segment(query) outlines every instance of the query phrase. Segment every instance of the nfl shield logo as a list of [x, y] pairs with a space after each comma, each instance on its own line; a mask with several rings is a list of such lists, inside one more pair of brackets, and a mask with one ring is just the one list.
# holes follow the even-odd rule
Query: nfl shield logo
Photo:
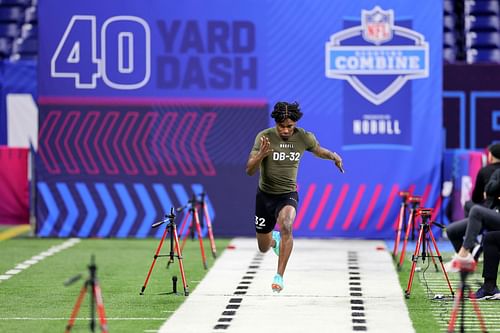
[[394, 17], [393, 10], [384, 11], [384, 10], [377, 6], [370, 11], [362, 10], [362, 24], [363, 30], [362, 35], [365, 40], [374, 44], [379, 45], [392, 39], [392, 33], [393, 23]]
[[[346, 80], [360, 95], [375, 105], [380, 105], [396, 94], [405, 84], [409, 80], [429, 77], [429, 47], [423, 35], [404, 26], [394, 25], [394, 10], [383, 10], [377, 6], [370, 10], [362, 10], [360, 25], [350, 27], [332, 34], [329, 40], [325, 45], [325, 76], [329, 78]], [[398, 40], [392, 40], [397, 33]]]

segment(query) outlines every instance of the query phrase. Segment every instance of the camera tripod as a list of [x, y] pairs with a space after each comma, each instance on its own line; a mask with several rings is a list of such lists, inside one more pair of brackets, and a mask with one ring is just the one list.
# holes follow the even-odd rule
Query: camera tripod
[[[399, 194], [402, 200], [401, 202], [400, 209], [398, 217], [398, 223], [396, 232], [396, 236], [394, 244], [393, 253], [392, 255], [394, 259], [397, 257], [399, 247], [399, 243], [401, 238], [401, 234], [403, 227], [403, 223], [406, 217], [407, 200], [410, 194], [406, 191], [400, 191]], [[407, 226], [405, 224], [404, 229], [406, 230]]]
[[203, 213], [202, 218], [200, 224], [203, 225], [203, 217], [204, 217], [207, 224], [207, 228], [210, 244], [212, 255], [214, 259], [217, 257], [217, 254], [215, 242], [213, 234], [213, 230], [211, 221], [210, 217], [208, 213], [208, 209], [206, 204], [205, 197], [206, 196], [205, 192], [202, 192], [201, 195], [200, 206]]
[[[416, 214], [419, 206], [421, 202], [421, 196], [409, 196], [408, 201], [411, 205], [408, 218], [408, 222], [406, 226], [406, 230], [404, 238], [403, 245], [397, 267], [400, 271], [404, 263], [405, 254], [410, 232], [410, 229], [414, 233], [415, 226]], [[414, 239], [414, 235], [412, 238]]]
[[[152, 224], [152, 228], [158, 227], [168, 221], [166, 227], [156, 251], [151, 265], [146, 278], [144, 284], [141, 289], [140, 295], [143, 295], [147, 285], [153, 269], [156, 262], [157, 258], [162, 257], [169, 257], [168, 266], [174, 262], [174, 258], [177, 257], [178, 258], [179, 266], [180, 271], [184, 289], [184, 295], [188, 297], [189, 293], [183, 266], [181, 250], [179, 245], [179, 241], [175, 221], [175, 215], [172, 207], [170, 215], [165, 215], [165, 219], [159, 221]], [[167, 234], [168, 232], [170, 235], [170, 251], [169, 255], [160, 255], [160, 252]], [[176, 285], [177, 278], [173, 279], [173, 293], [177, 294]], [[175, 245], [175, 250], [177, 254], [174, 253], [174, 243]]]
[[[183, 250], [187, 240], [189, 233], [194, 239], [194, 231], [196, 230], [200, 246], [202, 261], [204, 268], [208, 270], [208, 266], [204, 248], [201, 227], [197, 205], [198, 205], [198, 202], [194, 194], [192, 198], [186, 205], [177, 209], [177, 211], [181, 211], [188, 207], [189, 207], [188, 211], [185, 215], [184, 219], [181, 225], [180, 232], [181, 237], [182, 237], [185, 226], [189, 225], [188, 230], [184, 236], [182, 241], [181, 250]], [[187, 221], [190, 217], [191, 219], [188, 225]]]
[[[82, 301], [88, 289], [91, 297], [90, 302], [90, 323], [89, 323], [91, 332], [95, 332], [95, 325], [96, 321], [95, 316], [95, 311], [96, 307], [99, 315], [100, 327], [102, 332], [107, 333], [108, 330], [103, 301], [100, 287], [96, 277], [96, 268], [94, 255], [92, 255], [90, 265], [88, 266], [89, 272], [89, 278], [85, 281], [72, 311], [64, 333], [69, 333], [71, 330], [76, 320]], [[65, 285], [68, 286], [72, 284], [81, 278], [81, 274], [80, 274], [66, 281]]]
[[[412, 256], [412, 265], [409, 277], [407, 288], [405, 291], [405, 297], [409, 299], [411, 291], [412, 284], [418, 258], [422, 258], [424, 262], [427, 256], [432, 259], [436, 267], [437, 266], [434, 260], [436, 256], [439, 260], [440, 264], [451, 294], [454, 295], [454, 293], [449, 280], [448, 275], [444, 267], [443, 261], [433, 234], [431, 228], [432, 224], [442, 228], [443, 226], [435, 222], [429, 222], [432, 212], [432, 208], [419, 208], [416, 212], [416, 217], [420, 216], [421, 218], [420, 230], [418, 235], [418, 239], [416, 245], [415, 250]], [[431, 244], [433, 244], [436, 254], [435, 256], [431, 250]], [[422, 248], [422, 255], [418, 254]], [[429, 239], [433, 243], [429, 244]]]
[[482, 315], [474, 293], [466, 282], [467, 277], [475, 268], [475, 263], [472, 267], [468, 268], [460, 268], [460, 277], [461, 275], [460, 287], [455, 298], [453, 307], [450, 318], [448, 329], [449, 333], [455, 332], [455, 323], [456, 325], [458, 311], [460, 310], [460, 331], [461, 333], [465, 332], [464, 322], [465, 312], [465, 300], [464, 296], [466, 293], [466, 291], [469, 298], [479, 322], [481, 330], [481, 332], [487, 332], [485, 323], [484, 318]]

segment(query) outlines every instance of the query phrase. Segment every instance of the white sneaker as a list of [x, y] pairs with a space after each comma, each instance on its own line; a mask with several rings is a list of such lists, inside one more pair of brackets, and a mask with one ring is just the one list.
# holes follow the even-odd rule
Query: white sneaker
[[495, 294], [488, 299], [490, 300], [500, 300], [500, 293], [497, 293]]

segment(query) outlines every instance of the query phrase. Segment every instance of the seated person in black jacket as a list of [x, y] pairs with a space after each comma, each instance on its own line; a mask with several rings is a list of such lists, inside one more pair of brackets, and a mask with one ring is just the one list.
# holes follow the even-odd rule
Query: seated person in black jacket
[[459, 270], [470, 265], [474, 264], [475, 260], [471, 252], [474, 247], [477, 237], [482, 230], [491, 231], [500, 231], [500, 203], [499, 199], [500, 195], [500, 169], [497, 169], [492, 175], [485, 188], [486, 195], [491, 198], [491, 202], [490, 207], [485, 207], [481, 205], [475, 205], [471, 208], [463, 243], [458, 252], [454, 257], [451, 262], [446, 264], [446, 269], [452, 272], [452, 268]]
[[485, 206], [489, 204], [488, 200], [485, 196], [485, 187], [494, 171], [500, 168], [500, 143], [495, 143], [488, 146], [487, 164], [478, 171], [473, 189], [471, 196], [471, 200], [465, 202], [464, 207], [465, 216], [468, 216], [469, 212], [473, 205], [478, 204]]
[[[477, 175], [475, 184], [472, 195], [472, 200], [466, 203], [464, 208], [467, 216], [470, 214], [470, 209], [475, 205], [480, 205], [491, 208], [493, 204], [493, 198], [486, 195], [485, 187], [494, 172], [498, 169], [500, 169], [500, 143], [493, 144], [488, 147], [488, 164], [479, 171]], [[462, 245], [469, 218], [467, 218], [454, 222], [448, 225], [446, 230], [448, 238], [452, 244], [456, 252], [458, 252]]]

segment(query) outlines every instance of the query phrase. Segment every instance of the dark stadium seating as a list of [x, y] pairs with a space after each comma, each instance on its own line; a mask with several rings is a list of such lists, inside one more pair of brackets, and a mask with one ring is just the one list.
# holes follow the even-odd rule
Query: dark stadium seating
[[471, 64], [474, 63], [496, 63], [500, 62], [499, 56], [500, 52], [500, 5], [498, 0], [466, 0], [463, 2], [464, 24], [464, 47], [466, 55], [466, 62]]
[[443, 21], [444, 29], [442, 29], [446, 32], [450, 32], [454, 31], [455, 27], [455, 17], [453, 14], [449, 14], [444, 16]]
[[0, 37], [0, 59], [4, 59], [9, 57], [11, 53], [12, 47], [12, 42], [10, 38], [2, 37]]
[[482, 32], [500, 31], [500, 19], [497, 15], [493, 15], [479, 16], [470, 15], [465, 17], [465, 32], [471, 31]]
[[500, 63], [500, 50], [498, 49], [472, 49], [472, 48], [467, 50], [467, 62], [471, 64], [476, 63]]
[[8, 22], [0, 22], [0, 37], [16, 38], [20, 33], [20, 29], [18, 25], [19, 24]]
[[499, 15], [500, 11], [500, 6], [498, 0], [483, 0], [479, 1], [465, 1], [465, 14], [468, 15], [478, 16], [487, 15]]
[[36, 59], [38, 47], [38, 41], [36, 37], [34, 38], [29, 38], [25, 39], [21, 38], [17, 38], [13, 43], [12, 52], [14, 59], [12, 60], [21, 59]]
[[9, 59], [14, 61], [20, 59], [36, 59], [38, 45], [37, 41], [38, 35], [37, 23], [38, 25], [37, 14], [37, 0], [0, 0], [0, 59]]
[[0, 0], [0, 6], [13, 6], [26, 7], [31, 5], [34, 3], [30, 0]]
[[444, 16], [449, 15], [453, 15], [455, 11], [454, 4], [455, 3], [451, 0], [444, 0], [443, 5]]
[[500, 47], [500, 32], [472, 32], [474, 31], [467, 33], [466, 40], [466, 44], [467, 48], [484, 49], [494, 49]]
[[24, 8], [15, 6], [16, 7], [12, 7], [0, 6], [0, 22], [5, 22], [20, 23], [23, 19], [24, 21]]
[[457, 61], [457, 53], [455, 49], [453, 48], [452, 48], [447, 47], [443, 48], [443, 56], [444, 62], [449, 63], [453, 63]]
[[[443, 61], [448, 62], [468, 62], [468, 63], [497, 61], [496, 50], [500, 49], [500, 0], [443, 0]], [[36, 57], [37, 38], [38, 34], [37, 0], [0, 0], [0, 59], [10, 58], [12, 60]]]

